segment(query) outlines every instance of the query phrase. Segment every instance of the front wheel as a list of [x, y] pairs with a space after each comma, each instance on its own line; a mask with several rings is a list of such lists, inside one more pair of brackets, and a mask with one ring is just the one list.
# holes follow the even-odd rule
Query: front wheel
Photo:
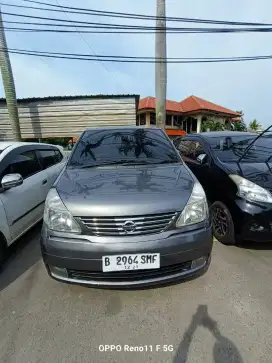
[[210, 208], [212, 223], [214, 237], [220, 242], [226, 245], [235, 245], [235, 232], [233, 220], [230, 212], [226, 205], [219, 201], [217, 201], [212, 204]]

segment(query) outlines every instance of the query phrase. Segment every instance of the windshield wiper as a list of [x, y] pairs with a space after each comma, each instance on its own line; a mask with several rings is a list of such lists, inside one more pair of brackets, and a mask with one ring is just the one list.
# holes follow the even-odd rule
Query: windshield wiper
[[79, 166], [80, 169], [96, 167], [104, 166], [119, 165], [126, 165], [129, 163], [126, 161], [110, 161], [112, 162], [107, 162], [95, 163], [83, 165]]
[[118, 165], [136, 166], [137, 165], [156, 165], [163, 164], [176, 163], [180, 162], [178, 160], [174, 161], [170, 160], [165, 160], [154, 162], [143, 160], [139, 161], [135, 160], [136, 161], [130, 160], [120, 160], [118, 161], [111, 161], [107, 162], [95, 163], [83, 165], [76, 165], [70, 164], [71, 167], [76, 168], [82, 169], [89, 168], [105, 166]]
[[[243, 158], [244, 158], [247, 153], [251, 148], [256, 141], [267, 132], [272, 128], [272, 125], [271, 125], [261, 133], [254, 138], [254, 140], [249, 144], [240, 158], [239, 157], [238, 163], [240, 163]], [[269, 156], [268, 161], [270, 157], [271, 156]]]

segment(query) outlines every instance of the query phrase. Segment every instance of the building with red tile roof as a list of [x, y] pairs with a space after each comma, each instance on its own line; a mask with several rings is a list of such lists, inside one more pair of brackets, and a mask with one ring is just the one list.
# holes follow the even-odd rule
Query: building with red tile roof
[[[174, 136], [180, 135], [181, 133], [188, 132], [200, 132], [201, 130], [202, 123], [207, 120], [214, 120], [223, 123], [226, 128], [230, 127], [232, 121], [240, 118], [240, 114], [222, 106], [192, 95], [180, 102], [168, 100], [166, 102], [166, 131], [169, 135]], [[156, 101], [155, 97], [147, 97], [139, 100], [137, 125], [156, 125], [156, 118], [155, 113], [156, 105]]]

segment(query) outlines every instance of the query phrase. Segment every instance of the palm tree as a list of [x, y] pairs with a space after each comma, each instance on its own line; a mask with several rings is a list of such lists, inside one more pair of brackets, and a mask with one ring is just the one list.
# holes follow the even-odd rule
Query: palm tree
[[260, 123], [255, 119], [251, 122], [250, 121], [249, 128], [253, 131], [259, 131], [262, 127]]
[[6, 100], [9, 116], [11, 126], [13, 134], [13, 138], [16, 142], [21, 140], [21, 133], [20, 128], [18, 111], [16, 94], [14, 82], [11, 65], [7, 48], [7, 44], [2, 20], [1, 9], [0, 10], [0, 45], [1, 49], [0, 54], [0, 66], [2, 75], [3, 85], [5, 92]]

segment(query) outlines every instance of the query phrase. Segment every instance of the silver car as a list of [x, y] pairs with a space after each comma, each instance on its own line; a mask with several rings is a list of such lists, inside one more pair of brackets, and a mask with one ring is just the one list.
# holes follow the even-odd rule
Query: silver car
[[44, 204], [47, 194], [64, 166], [65, 159], [61, 150], [57, 147], [51, 145], [36, 143], [10, 142], [0, 142], [0, 267], [4, 260], [6, 249], [10, 245], [35, 224], [43, 218]]
[[213, 241], [205, 193], [192, 173], [183, 162], [174, 146], [163, 130], [154, 128], [128, 127], [89, 129], [82, 134], [73, 151], [66, 166], [47, 196], [41, 239], [41, 245], [44, 262], [50, 276], [60, 281], [96, 286], [125, 288], [165, 283], [203, 274], [209, 267]]

